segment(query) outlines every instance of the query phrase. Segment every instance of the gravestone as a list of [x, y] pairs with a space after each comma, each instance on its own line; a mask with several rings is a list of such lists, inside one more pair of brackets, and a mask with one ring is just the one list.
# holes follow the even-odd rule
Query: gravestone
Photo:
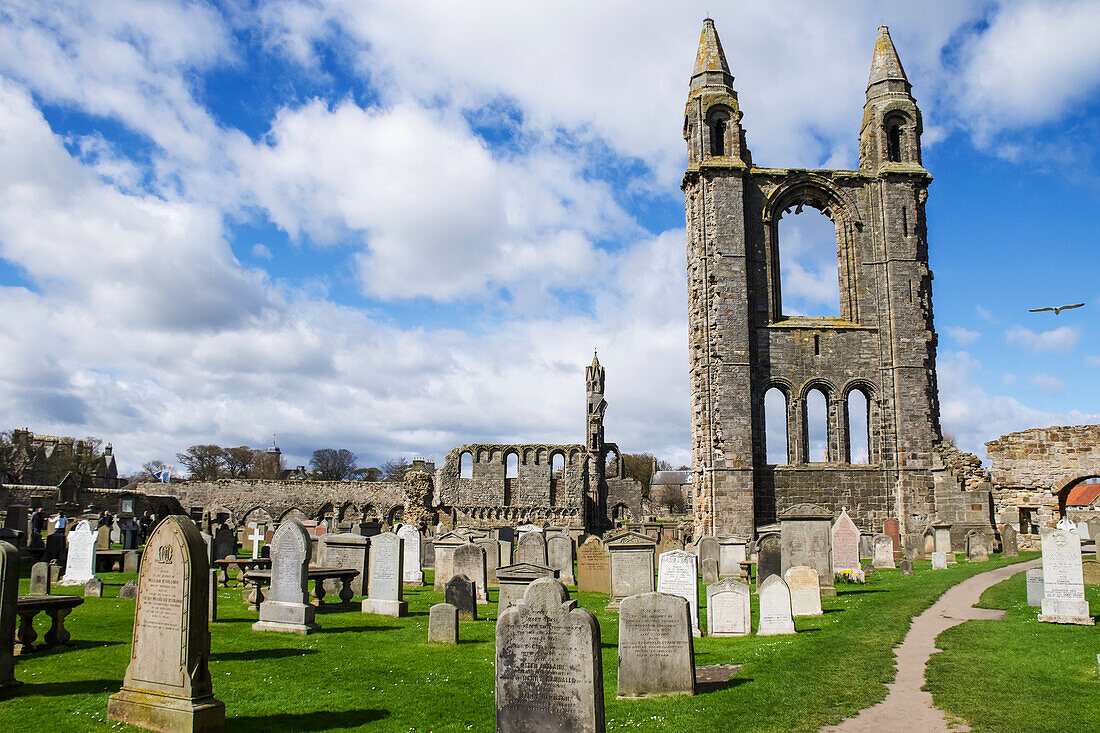
[[211, 623], [217, 620], [217, 600], [219, 583], [218, 578], [219, 573], [217, 569], [211, 568], [208, 574], [208, 619]]
[[251, 557], [255, 559], [259, 558], [262, 545], [266, 536], [266, 527], [262, 526], [256, 522], [249, 522], [247, 526], [249, 531], [245, 539], [249, 544], [251, 551]]
[[609, 553], [610, 583], [611, 593], [607, 610], [616, 610], [623, 599], [631, 595], [654, 591], [654, 565], [656, 542], [649, 536], [633, 532], [625, 532], [606, 543]]
[[743, 564], [747, 559], [747, 539], [740, 537], [724, 537], [718, 539], [719, 549], [719, 578], [731, 577], [741, 579], [746, 577], [746, 572]]
[[721, 568], [720, 557], [720, 546], [717, 538], [712, 536], [708, 536], [700, 539], [697, 545], [697, 552], [700, 562], [707, 558], [712, 558], [719, 563], [719, 568]]
[[1026, 589], [1027, 605], [1030, 607], [1040, 607], [1044, 594], [1044, 577], [1042, 568], [1035, 568], [1026, 571]]
[[[369, 571], [369, 550], [370, 540], [363, 536], [352, 533], [329, 534], [325, 533], [318, 542], [323, 549], [321, 563], [326, 567], [340, 567], [353, 568], [360, 573], [350, 581], [349, 586], [355, 596], [363, 596]], [[326, 581], [326, 591], [338, 594], [341, 586], [340, 581]]]
[[971, 531], [967, 536], [967, 561], [974, 562], [988, 561], [989, 556], [992, 552], [992, 538], [988, 533], [977, 531]]
[[424, 583], [424, 575], [422, 567], [421, 551], [423, 540], [421, 533], [416, 526], [403, 523], [396, 533], [403, 541], [403, 584], [408, 587], [422, 587]]
[[884, 521], [883, 533], [892, 539], [892, 550], [895, 562], [900, 559], [901, 553], [901, 544], [899, 520], [891, 518]]
[[66, 538], [64, 533], [59, 530], [47, 535], [45, 542], [46, 548], [44, 559], [47, 562], [53, 562], [62, 565], [64, 564], [66, 553]]
[[934, 532], [934, 552], [944, 552], [945, 556], [953, 554], [950, 531], [952, 526], [950, 523], [941, 521], [933, 524], [932, 528]]
[[539, 531], [527, 531], [520, 536], [514, 556], [514, 564], [524, 563], [545, 566], [549, 566], [547, 548], [543, 532]]
[[945, 553], [939, 552], [932, 552], [932, 569], [947, 569], [947, 559]]
[[503, 610], [521, 600], [528, 585], [535, 580], [544, 577], [555, 577], [555, 570], [545, 566], [539, 566], [526, 563], [520, 563], [498, 569], [499, 594], [498, 599], [498, 616]]
[[911, 576], [914, 574], [913, 567], [913, 563], [910, 559], [906, 558], [899, 563], [900, 572], [902, 576]]
[[1086, 585], [1100, 585], [1100, 560], [1091, 558], [1082, 560], [1082, 570], [1083, 580]]
[[1043, 527], [1041, 531], [1041, 543], [1044, 584], [1044, 593], [1038, 618], [1040, 622], [1065, 624], [1094, 625], [1095, 621], [1090, 615], [1089, 605], [1084, 594], [1082, 560], [1080, 548], [1081, 540], [1075, 529], [1066, 529]]
[[464, 535], [457, 532], [449, 532], [433, 540], [434, 564], [434, 590], [442, 590], [453, 573], [452, 567], [453, 553], [456, 548], [467, 543], [467, 539]]
[[599, 537], [591, 536], [577, 550], [576, 576], [578, 592], [587, 592], [610, 593], [610, 561], [609, 554]]
[[84, 588], [84, 597], [102, 597], [103, 589], [103, 583], [98, 579], [93, 577], [86, 582]]
[[675, 550], [660, 554], [657, 587], [657, 592], [681, 597], [688, 603], [692, 635], [700, 636], [698, 604], [698, 573], [696, 556], [683, 550]]
[[760, 602], [759, 618], [757, 632], [758, 636], [789, 634], [795, 633], [792, 610], [791, 594], [783, 578], [778, 575], [772, 575], [767, 578], [760, 587], [759, 594]]
[[132, 517], [126, 517], [122, 522], [120, 527], [122, 550], [136, 550], [140, 544], [140, 534], [141, 528], [139, 523]]
[[734, 579], [726, 578], [707, 587], [707, 636], [745, 636], [751, 633], [750, 595], [748, 585]]
[[498, 567], [501, 567], [514, 564], [513, 555], [513, 545], [512, 540], [498, 539], [499, 551], [500, 554], [499, 558]]
[[131, 656], [121, 691], [111, 696], [108, 705], [108, 717], [142, 728], [161, 731], [221, 731], [225, 724], [224, 704], [214, 698], [208, 663], [210, 652], [210, 636], [208, 626], [208, 565], [202, 539], [193, 521], [183, 516], [170, 515], [160, 521], [147, 540], [140, 573], [140, 589], [135, 609]]
[[4, 696], [23, 683], [14, 678], [14, 645], [16, 626], [16, 609], [19, 589], [20, 561], [18, 548], [10, 543], [0, 541], [0, 697]]
[[790, 594], [792, 616], [816, 616], [823, 615], [820, 592], [819, 581], [815, 569], [804, 566], [797, 566], [788, 569], [783, 576]]
[[1019, 557], [1018, 540], [1018, 534], [1015, 528], [1007, 524], [1002, 534], [1002, 553], [1003, 557]]
[[895, 568], [894, 553], [894, 547], [892, 538], [885, 534], [877, 534], [874, 539], [874, 553], [872, 565], [875, 569], [886, 568]]
[[456, 548], [453, 557], [453, 571], [455, 575], [464, 575], [475, 582], [478, 603], [487, 603], [487, 578], [485, 552], [483, 547], [471, 543]]
[[215, 560], [225, 559], [227, 557], [237, 557], [237, 540], [235, 532], [226, 525], [221, 525], [213, 535], [213, 548]]
[[369, 568], [367, 596], [362, 603], [362, 612], [401, 618], [407, 614], [407, 603], [403, 599], [403, 540], [392, 532], [384, 532], [370, 538]]
[[455, 607], [462, 618], [469, 620], [478, 620], [476, 583], [463, 574], [455, 574], [447, 583], [444, 590], [445, 602]]
[[1089, 519], [1086, 523], [1090, 531], [1090, 535], [1096, 543], [1094, 554], [1100, 556], [1100, 517], [1094, 517]]
[[130, 550], [125, 553], [123, 557], [123, 572], [130, 573], [135, 573], [139, 571], [140, 557], [140, 553], [135, 550]]
[[321, 628], [315, 620], [315, 607], [309, 603], [307, 570], [312, 551], [309, 536], [304, 526], [297, 519], [287, 519], [282, 522], [273, 534], [269, 544], [271, 548], [271, 580], [264, 599], [259, 606], [259, 620], [251, 626], [255, 630], [268, 630], [308, 634]]
[[95, 575], [95, 547], [97, 536], [87, 520], [83, 520], [68, 534], [68, 547], [65, 574], [59, 585], [83, 585]]
[[568, 536], [558, 535], [549, 538], [547, 542], [548, 566], [558, 571], [558, 578], [564, 585], [575, 585], [573, 557], [573, 540]]
[[[617, 694], [619, 698], [636, 698], [675, 695], [693, 695], [695, 691], [695, 671], [692, 626], [689, 621], [690, 609], [685, 598], [660, 592], [653, 592], [630, 596], [621, 602], [619, 614]], [[694, 555], [681, 551], [672, 551], [661, 554], [661, 563], [664, 568], [666, 557], [679, 553], [691, 557], [693, 567], [697, 559]]]
[[215, 559], [213, 544], [213, 538], [209, 533], [203, 532], [199, 532], [206, 546], [207, 555], [209, 564], [212, 565]]
[[781, 540], [779, 535], [773, 533], [762, 536], [758, 541], [757, 548], [757, 567], [756, 592], [758, 593], [762, 584], [767, 577], [780, 574], [782, 565], [781, 554]]
[[812, 567], [817, 571], [823, 597], [836, 595], [831, 553], [831, 536], [832, 516], [830, 512], [815, 504], [798, 504], [780, 513], [782, 557], [781, 571], [785, 573], [790, 567], [801, 566]]
[[111, 549], [111, 529], [110, 525], [99, 526], [96, 530], [95, 549], [98, 551]]
[[130, 580], [120, 588], [119, 595], [119, 599], [136, 599], [138, 586], [136, 581]]
[[926, 557], [931, 557], [932, 553], [936, 551], [935, 544], [935, 532], [930, 528], [923, 533], [924, 553]]
[[54, 562], [50, 562], [49, 566], [50, 576], [50, 581], [51, 585], [58, 585], [61, 578], [61, 568]]
[[874, 534], [861, 532], [859, 543], [859, 555], [861, 560], [873, 560], [874, 548], [873, 550]]
[[500, 541], [489, 536], [477, 538], [473, 540], [473, 544], [482, 548], [485, 557], [486, 575], [486, 588], [498, 588], [499, 584], [496, 573], [501, 565], [500, 558], [501, 546]]
[[496, 627], [496, 729], [498, 733], [526, 733], [537, 730], [600, 733], [605, 730], [603, 680], [599, 625], [594, 615], [570, 601], [565, 586], [554, 578], [543, 578], [531, 583], [520, 603], [507, 609], [499, 616]]
[[845, 508], [831, 529], [831, 541], [834, 572], [838, 573], [844, 570], [862, 571], [859, 549], [860, 533], [858, 528], [848, 515]]
[[28, 591], [28, 595], [39, 596], [49, 595], [51, 587], [50, 568], [49, 564], [45, 562], [38, 562], [32, 565]]
[[707, 558], [701, 562], [701, 569], [702, 581], [704, 585], [709, 585], [717, 582], [719, 578], [718, 563], [712, 558]]
[[428, 641], [440, 643], [457, 644], [459, 640], [458, 627], [458, 609], [452, 604], [445, 602], [431, 606], [429, 612]]

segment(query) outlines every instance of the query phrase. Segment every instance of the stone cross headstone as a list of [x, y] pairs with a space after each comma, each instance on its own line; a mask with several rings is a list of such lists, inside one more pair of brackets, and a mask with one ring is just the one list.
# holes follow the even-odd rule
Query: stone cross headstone
[[469, 620], [478, 620], [477, 605], [477, 595], [475, 582], [463, 574], [457, 574], [452, 576], [445, 586], [444, 593], [445, 601], [456, 608], [460, 617]]
[[431, 606], [429, 612], [428, 641], [440, 643], [457, 644], [459, 640], [458, 625], [458, 609], [450, 603], [441, 603]]
[[759, 539], [757, 553], [757, 569], [756, 592], [759, 593], [760, 588], [767, 577], [780, 574], [782, 565], [781, 558], [781, 541], [779, 536], [775, 534], [768, 534]]
[[1030, 607], [1040, 607], [1044, 593], [1044, 579], [1042, 567], [1026, 570], [1026, 589], [1027, 605]]
[[424, 585], [424, 575], [421, 560], [422, 535], [416, 526], [403, 523], [396, 533], [403, 541], [403, 585], [410, 587], [420, 587]]
[[707, 636], [742, 636], [751, 634], [750, 594], [748, 585], [733, 579], [726, 578], [707, 587]]
[[1002, 534], [1002, 557], [1019, 557], [1018, 540], [1018, 534], [1015, 528], [1007, 524]]
[[649, 536], [632, 532], [627, 532], [618, 535], [606, 543], [610, 558], [610, 573], [611, 597], [606, 610], [616, 610], [623, 599], [631, 595], [654, 591], [654, 566], [656, 542]]
[[393, 532], [384, 532], [370, 538], [369, 569], [367, 596], [362, 603], [362, 612], [401, 618], [407, 614], [407, 603], [403, 599], [403, 540]]
[[[617, 694], [619, 698], [635, 698], [672, 695], [693, 695], [695, 691], [695, 672], [692, 625], [689, 620], [690, 610], [685, 598], [660, 592], [653, 592], [630, 596], [621, 602], [619, 614]], [[662, 568], [665, 563], [665, 558], [677, 552], [690, 556], [693, 567], [697, 557], [682, 551], [672, 551], [661, 554]]]
[[28, 592], [29, 595], [36, 596], [50, 595], [51, 583], [49, 564], [45, 562], [38, 562], [32, 565]]
[[315, 620], [315, 607], [309, 603], [308, 588], [308, 567], [312, 551], [309, 536], [304, 526], [297, 519], [286, 519], [276, 529], [270, 541], [271, 553], [271, 581], [265, 597], [259, 608], [259, 619], [253, 626], [253, 630], [269, 630], [308, 634], [321, 628]]
[[87, 520], [82, 520], [68, 535], [68, 550], [64, 576], [59, 585], [83, 585], [94, 577], [97, 534], [92, 529]]
[[782, 561], [781, 569], [783, 573], [791, 567], [806, 566], [814, 568], [818, 574], [822, 597], [836, 595], [832, 562], [832, 544], [831, 539], [832, 513], [815, 504], [799, 504], [791, 507], [779, 514], [781, 529]]
[[707, 558], [701, 562], [701, 569], [702, 581], [704, 585], [709, 585], [717, 582], [719, 578], [718, 563], [712, 558]]
[[947, 559], [945, 553], [941, 552], [933, 552], [931, 557], [932, 559], [932, 569], [947, 569]]
[[823, 614], [821, 603], [820, 588], [817, 573], [814, 569], [804, 566], [797, 566], [788, 569], [784, 576], [791, 598], [792, 616], [818, 616]]
[[255, 522], [251, 522], [247, 524], [250, 531], [246, 538], [251, 543], [251, 556], [254, 560], [260, 557], [260, 549], [266, 535], [266, 528], [261, 526]]
[[[323, 543], [323, 555], [321, 559], [325, 567], [338, 567], [353, 568], [358, 571], [359, 575], [352, 579], [349, 584], [354, 596], [364, 595], [369, 569], [368, 561], [370, 540], [363, 536], [352, 533], [326, 534], [322, 537]], [[334, 583], [331, 590], [338, 593], [340, 588]]]
[[186, 517], [171, 515], [160, 521], [147, 540], [140, 573], [140, 586], [135, 609], [131, 656], [121, 691], [111, 696], [108, 705], [109, 717], [141, 728], [164, 731], [216, 731], [225, 729], [225, 706], [214, 698], [208, 664], [210, 645], [208, 622], [208, 565], [202, 539], [193, 521]]
[[558, 571], [558, 578], [566, 585], [575, 585], [573, 557], [573, 541], [569, 536], [557, 535], [549, 538], [547, 542], [548, 566]]
[[470, 543], [459, 547], [455, 549], [453, 559], [453, 572], [457, 575], [464, 575], [474, 581], [477, 594], [477, 602], [482, 604], [487, 603], [487, 581], [486, 562], [484, 548], [478, 545]]
[[792, 610], [791, 594], [783, 578], [778, 575], [771, 575], [764, 581], [759, 590], [760, 606], [757, 635], [762, 636], [795, 633]]
[[506, 608], [518, 602], [522, 597], [530, 583], [542, 577], [554, 577], [556, 571], [548, 567], [535, 565], [527, 563], [520, 563], [499, 568], [497, 572], [499, 588], [498, 603], [498, 616]]
[[577, 550], [576, 576], [578, 592], [587, 592], [610, 593], [610, 563], [609, 554], [601, 540], [594, 536], [588, 538]]
[[843, 508], [841, 515], [833, 525], [831, 531], [831, 537], [834, 573], [844, 570], [862, 571], [859, 554], [860, 531]]
[[12, 689], [21, 685], [14, 675], [14, 645], [16, 626], [20, 558], [18, 548], [9, 543], [0, 541], [0, 695], [4, 695]]
[[498, 733], [518, 733], [541, 729], [587, 733], [601, 733], [605, 730], [603, 680], [599, 625], [594, 615], [569, 599], [565, 586], [554, 578], [543, 578], [531, 583], [521, 601], [501, 614], [496, 624], [496, 729]]
[[520, 536], [514, 556], [514, 564], [524, 563], [549, 566], [546, 542], [542, 531], [528, 531]]
[[1095, 621], [1091, 616], [1088, 602], [1085, 598], [1084, 589], [1080, 538], [1075, 529], [1066, 529], [1043, 527], [1041, 531], [1041, 544], [1044, 580], [1044, 593], [1038, 618], [1040, 622], [1067, 624], [1094, 625]]
[[875, 569], [885, 568], [895, 568], [894, 555], [894, 547], [892, 538], [885, 534], [877, 534], [874, 539], [874, 553], [872, 565]]
[[681, 597], [688, 603], [692, 634], [700, 636], [698, 604], [698, 583], [697, 556], [682, 550], [676, 550], [660, 554], [657, 587], [657, 592]]

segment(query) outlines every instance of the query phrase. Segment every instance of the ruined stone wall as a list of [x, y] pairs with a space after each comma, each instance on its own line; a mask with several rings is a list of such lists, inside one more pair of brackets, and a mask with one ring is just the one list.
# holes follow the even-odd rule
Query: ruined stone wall
[[[450, 450], [442, 467], [437, 473], [439, 501], [450, 506], [483, 507], [545, 507], [580, 508], [589, 480], [587, 469], [588, 452], [583, 445], [517, 444], [467, 444]], [[518, 477], [506, 480], [507, 457], [512, 454], [518, 457]], [[461, 459], [464, 454], [470, 455], [472, 474], [470, 478], [461, 478]], [[564, 466], [557, 475], [551, 471], [555, 454], [563, 456]]]
[[642, 499], [642, 485], [632, 478], [612, 478], [606, 479], [607, 491], [607, 509], [609, 518], [614, 515], [616, 507], [623, 506], [628, 510], [633, 521], [640, 521], [643, 514]]

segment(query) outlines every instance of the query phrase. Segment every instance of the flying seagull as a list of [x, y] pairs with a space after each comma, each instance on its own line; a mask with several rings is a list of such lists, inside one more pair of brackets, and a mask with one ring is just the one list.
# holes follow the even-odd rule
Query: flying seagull
[[1085, 303], [1077, 303], [1079, 304], [1065, 305], [1058, 307], [1047, 307], [1032, 309], [1028, 312], [1034, 312], [1053, 311], [1058, 316], [1062, 310], [1071, 309], [1082, 307]]

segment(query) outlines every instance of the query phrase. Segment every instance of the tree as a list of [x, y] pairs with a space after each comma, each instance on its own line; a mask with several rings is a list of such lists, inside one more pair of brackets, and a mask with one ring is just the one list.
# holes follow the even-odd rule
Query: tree
[[248, 476], [252, 468], [255, 458], [256, 451], [246, 446], [241, 446], [233, 448], [227, 448], [223, 450], [223, 455], [226, 473], [231, 478], [244, 478]]
[[333, 481], [350, 480], [357, 467], [357, 455], [346, 449], [335, 449], [327, 448], [314, 451], [310, 464], [315, 471], [319, 479]]
[[253, 454], [253, 462], [248, 474], [248, 478], [259, 479], [282, 479], [285, 471], [285, 464], [282, 455], [278, 453], [273, 453], [257, 450]]
[[188, 470], [190, 479], [196, 481], [214, 481], [219, 477], [225, 465], [225, 455], [223, 449], [216, 445], [193, 445], [184, 452], [177, 454], [177, 460]]
[[674, 485], [663, 484], [653, 488], [655, 489], [650, 499], [655, 505], [665, 509], [671, 514], [681, 514], [685, 512], [686, 508], [686, 503], [683, 494], [678, 486]]
[[671, 470], [671, 465], [667, 461], [657, 460], [651, 453], [642, 453], [638, 454], [622, 454], [624, 465], [624, 474], [629, 478], [633, 478], [641, 484], [643, 497], [649, 497], [649, 488], [655, 465], [658, 471]]
[[384, 480], [395, 481], [402, 481], [411, 464], [406, 457], [399, 457], [387, 461], [382, 464], [381, 468]]
[[24, 472], [30, 464], [31, 459], [28, 451], [22, 449], [13, 438], [12, 431], [5, 431], [0, 434], [0, 474], [6, 482], [22, 484]]
[[353, 471], [354, 480], [373, 482], [381, 481], [382, 477], [382, 470], [376, 467], [362, 468], [358, 468]]

